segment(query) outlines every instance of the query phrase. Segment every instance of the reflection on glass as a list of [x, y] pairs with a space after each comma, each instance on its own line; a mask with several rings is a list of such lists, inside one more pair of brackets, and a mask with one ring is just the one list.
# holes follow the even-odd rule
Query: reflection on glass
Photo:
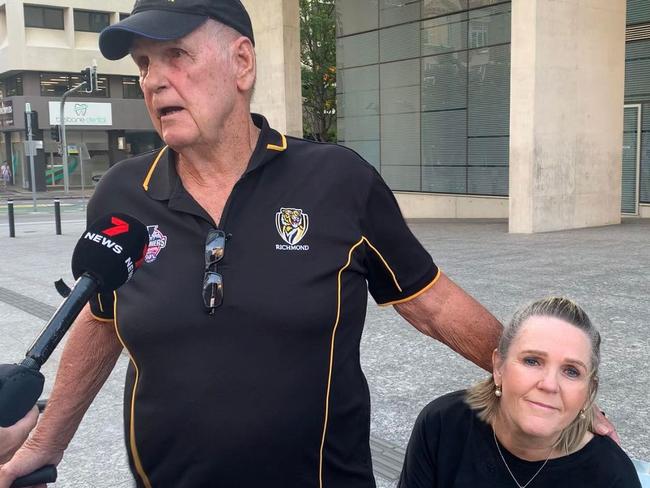
[[422, 9], [422, 18], [424, 19], [430, 17], [443, 15], [465, 10], [468, 8], [467, 0], [423, 0]]
[[459, 52], [458, 53], [446, 54], [424, 58], [422, 60], [422, 80], [421, 84], [422, 96], [422, 110], [426, 111], [465, 108], [467, 103], [467, 52]]
[[443, 17], [422, 22], [421, 42], [422, 48], [422, 55], [440, 54], [442, 53], [462, 50], [467, 48], [467, 13], [463, 13], [455, 15]]

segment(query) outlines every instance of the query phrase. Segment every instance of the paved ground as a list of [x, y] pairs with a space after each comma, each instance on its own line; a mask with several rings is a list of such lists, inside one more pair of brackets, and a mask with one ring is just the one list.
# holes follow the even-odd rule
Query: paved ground
[[[603, 333], [603, 359], [599, 403], [618, 427], [625, 448], [632, 457], [650, 460], [650, 410], [647, 403], [650, 390], [650, 335], [648, 328], [650, 257], [650, 221], [627, 220], [620, 226], [533, 235], [509, 235], [505, 221], [435, 221], [412, 222], [412, 228], [443, 269], [504, 321], [517, 306], [529, 300], [550, 294], [565, 294], [582, 303]], [[372, 430], [378, 488], [393, 488], [400, 456], [417, 413], [432, 397], [466, 386], [486, 374], [409, 326], [392, 311], [370, 304], [362, 348], [362, 359], [372, 395]], [[63, 236], [55, 236], [52, 209], [42, 206], [34, 216], [28, 208], [17, 212], [17, 237], [9, 240], [5, 206], [0, 201], [0, 363], [18, 361], [40, 329], [48, 313], [61, 302], [51, 283], [61, 277], [72, 283], [69, 266], [72, 249], [84, 227], [81, 203], [73, 199], [63, 214]], [[121, 424], [122, 383], [127, 362], [124, 357], [94, 403], [60, 467], [59, 488], [102, 488], [131, 486], [125, 463]], [[54, 378], [56, 357], [45, 366], [48, 390]]]

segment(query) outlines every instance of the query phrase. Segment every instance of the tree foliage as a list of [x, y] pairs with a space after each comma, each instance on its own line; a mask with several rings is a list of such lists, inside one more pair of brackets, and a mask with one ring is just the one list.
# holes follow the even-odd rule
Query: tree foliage
[[303, 109], [303, 123], [305, 136], [322, 141], [336, 141], [336, 38], [335, 15], [335, 0], [300, 0], [301, 62]]

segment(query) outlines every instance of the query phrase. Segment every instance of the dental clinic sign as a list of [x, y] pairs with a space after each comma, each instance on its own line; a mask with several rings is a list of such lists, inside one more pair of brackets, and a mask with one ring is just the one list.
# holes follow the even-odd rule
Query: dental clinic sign
[[[65, 105], [65, 110], [64, 114], [65, 120], [65, 125], [76, 126], [112, 126], [112, 107], [110, 103], [77, 102], [73, 101], [67, 101]], [[60, 102], [49, 102], [49, 117], [50, 125], [60, 125]]]

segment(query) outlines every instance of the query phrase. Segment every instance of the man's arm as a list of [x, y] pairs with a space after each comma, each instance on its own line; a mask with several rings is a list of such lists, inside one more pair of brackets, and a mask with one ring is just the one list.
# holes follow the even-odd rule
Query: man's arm
[[466, 358], [488, 371], [492, 371], [492, 352], [497, 347], [502, 328], [501, 323], [480, 304], [445, 275], [441, 273], [437, 282], [429, 289], [417, 297], [407, 302], [395, 305], [395, 310], [420, 331], [442, 342]]
[[47, 464], [58, 464], [84, 415], [96, 395], [110, 374], [120, 354], [122, 347], [112, 326], [96, 320], [91, 314], [88, 305], [82, 311], [73, 326], [62, 354], [52, 393], [48, 401], [48, 405], [40, 421], [30, 437], [9, 462], [0, 468], [0, 488], [8, 488], [13, 480], [17, 477], [25, 475]]
[[14, 453], [23, 443], [27, 438], [29, 434], [36, 424], [38, 419], [38, 409], [35, 405], [32, 410], [22, 419], [12, 426], [4, 428], [0, 427], [0, 463], [8, 461]]

